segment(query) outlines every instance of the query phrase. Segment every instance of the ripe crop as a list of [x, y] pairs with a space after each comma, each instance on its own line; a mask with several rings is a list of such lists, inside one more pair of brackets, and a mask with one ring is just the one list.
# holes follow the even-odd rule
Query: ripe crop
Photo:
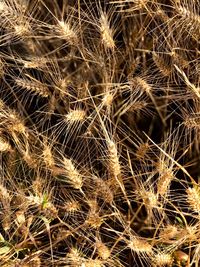
[[197, 0], [11, 0], [0, 0], [0, 221], [0, 267], [131, 267], [138, 266], [149, 267], [200, 267], [200, 74], [200, 6]]

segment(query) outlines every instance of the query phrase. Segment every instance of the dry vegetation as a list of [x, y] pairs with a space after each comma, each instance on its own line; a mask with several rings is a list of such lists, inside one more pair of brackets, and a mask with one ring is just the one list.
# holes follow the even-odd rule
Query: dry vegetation
[[200, 56], [200, 0], [12, 0], [0, 0], [0, 198], [0, 267], [132, 267], [136, 266], [169, 267], [200, 267]]

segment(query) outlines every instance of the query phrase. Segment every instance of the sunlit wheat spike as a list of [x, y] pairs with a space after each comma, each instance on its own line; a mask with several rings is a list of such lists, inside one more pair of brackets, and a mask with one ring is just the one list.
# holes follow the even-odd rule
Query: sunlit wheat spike
[[29, 34], [29, 35], [31, 34], [31, 30], [29, 22], [25, 20], [23, 23], [23, 20], [21, 24], [19, 23], [13, 26], [14, 30], [14, 32], [17, 36], [22, 37], [24, 37]]
[[16, 84], [20, 87], [27, 90], [37, 94], [43, 97], [48, 97], [49, 95], [49, 91], [47, 87], [48, 86], [46, 86], [42, 83], [38, 81], [34, 80], [30, 80], [26, 79], [16, 78], [15, 81]]
[[200, 26], [200, 17], [196, 12], [196, 14], [192, 11], [187, 8], [182, 6], [178, 6], [177, 8], [176, 6], [176, 9], [181, 16], [188, 21], [188, 20], [195, 25], [195, 24]]
[[2, 14], [3, 24], [6, 30], [7, 30], [7, 34], [5, 34], [5, 40], [9, 38], [10, 38], [10, 41], [15, 42], [19, 40], [25, 40], [26, 37], [31, 37], [32, 34], [33, 36], [32, 27], [32, 18], [30, 14], [26, 14], [25, 16], [25, 10], [22, 10], [22, 5], [18, 8], [12, 2], [8, 3], [7, 2], [7, 6], [5, 5], [6, 12]]
[[96, 183], [96, 191], [100, 198], [101, 197], [106, 203], [110, 203], [110, 205], [113, 201], [114, 196], [113, 193], [112, 189], [109, 187], [108, 182], [103, 180], [103, 179], [96, 177], [94, 179]]
[[172, 70], [170, 66], [168, 65], [166, 64], [168, 64], [164, 59], [163, 57], [159, 55], [154, 52], [153, 53], [152, 57], [153, 59], [155, 64], [163, 76], [166, 77], [170, 76]]
[[115, 43], [113, 38], [113, 34], [114, 35], [109, 23], [107, 16], [105, 13], [102, 13], [100, 19], [100, 30], [102, 41], [105, 47], [106, 48], [110, 49], [114, 49], [115, 47]]
[[81, 189], [83, 185], [83, 179], [81, 175], [77, 169], [75, 168], [74, 164], [71, 159], [63, 158], [63, 166], [69, 180], [69, 182], [72, 186], [73, 188], [77, 189]]
[[136, 157], [141, 160], [141, 159], [145, 159], [145, 157], [150, 147], [149, 143], [147, 142], [145, 143], [141, 143], [137, 148], [136, 153]]
[[84, 262], [81, 266], [88, 267], [104, 267], [105, 266], [101, 260], [97, 259], [89, 259], [85, 261]]
[[113, 94], [112, 94], [109, 92], [108, 92], [103, 96], [102, 103], [103, 105], [109, 107], [111, 106], [114, 98]]
[[108, 145], [108, 149], [109, 165], [111, 173], [115, 176], [117, 176], [121, 174], [121, 167], [120, 165], [118, 153], [116, 144], [113, 141], [109, 140], [107, 144]]
[[77, 211], [80, 210], [80, 203], [75, 200], [69, 200], [71, 201], [67, 201], [67, 203], [65, 203], [63, 207], [68, 214], [73, 214]]
[[189, 66], [189, 62], [186, 57], [186, 56], [180, 54], [175, 51], [172, 51], [171, 56], [175, 64], [183, 68], [188, 68]]
[[99, 241], [97, 241], [95, 245], [97, 249], [99, 257], [100, 257], [104, 260], [107, 260], [111, 255], [111, 253], [109, 249], [103, 242]]
[[144, 203], [148, 210], [149, 207], [150, 209], [154, 208], [158, 206], [158, 200], [157, 195], [153, 192], [149, 191], [145, 191], [143, 192], [139, 192], [137, 193], [141, 193], [141, 194], [143, 198]]
[[156, 266], [158, 267], [171, 266], [172, 262], [173, 264], [173, 259], [172, 255], [168, 253], [163, 252], [161, 253], [155, 254], [153, 261], [155, 265]]
[[163, 9], [158, 6], [156, 11], [156, 15], [160, 17], [160, 19], [161, 17], [163, 21], [166, 22], [169, 20], [169, 16], [167, 15]]
[[0, 152], [12, 151], [11, 150], [11, 145], [5, 140], [1, 137], [0, 138]]
[[76, 247], [72, 248], [71, 247], [70, 252], [68, 252], [66, 256], [70, 261], [73, 265], [74, 266], [81, 266], [82, 261], [83, 263], [83, 258], [80, 251], [76, 248], [74, 248]]
[[33, 155], [27, 150], [25, 151], [20, 152], [22, 153], [23, 159], [27, 164], [30, 168], [36, 168], [38, 166], [37, 161]]
[[51, 147], [50, 147], [47, 145], [45, 145], [44, 148], [43, 153], [42, 151], [43, 160], [47, 167], [52, 168], [55, 166], [55, 161], [53, 156]]
[[57, 208], [55, 206], [52, 202], [44, 200], [47, 202], [45, 204], [43, 199], [42, 208], [42, 212], [45, 216], [46, 217], [50, 219], [54, 219], [57, 218], [58, 212]]
[[198, 224], [193, 224], [195, 225], [190, 225], [186, 226], [184, 230], [183, 229], [184, 234], [185, 232], [188, 238], [188, 240], [192, 240], [195, 239], [197, 233], [199, 228], [197, 227], [199, 227]]
[[152, 246], [145, 240], [141, 238], [137, 237], [132, 237], [130, 241], [128, 243], [128, 247], [133, 251], [137, 253], [145, 253], [149, 254], [149, 253], [151, 254], [153, 250], [152, 251]]
[[170, 184], [174, 177], [173, 171], [169, 169], [168, 169], [164, 170], [164, 171], [160, 173], [160, 175], [158, 179], [157, 186], [157, 190], [158, 194], [161, 194], [159, 195], [164, 196], [167, 192], [169, 188]]
[[26, 127], [23, 120], [19, 115], [18, 113], [12, 110], [9, 110], [8, 117], [8, 119], [10, 123], [9, 128], [11, 132], [16, 132], [24, 134], [26, 133]]
[[200, 188], [196, 187], [192, 187], [194, 188], [189, 188], [186, 190], [187, 196], [187, 201], [191, 208], [194, 212], [200, 213]]
[[91, 228], [98, 229], [99, 229], [103, 222], [103, 218], [100, 216], [98, 211], [91, 211], [93, 210], [89, 211], [86, 221], [86, 225], [87, 223]]
[[84, 110], [78, 109], [74, 109], [76, 110], [72, 110], [67, 114], [65, 116], [65, 121], [69, 123], [81, 122], [82, 121], [86, 118], [86, 111]]
[[152, 92], [152, 88], [143, 78], [139, 77], [135, 77], [134, 79], [136, 83], [136, 86], [138, 86], [144, 91], [142, 92], [147, 92], [145, 93], [150, 94]]
[[40, 176], [37, 176], [35, 180], [32, 182], [32, 186], [33, 190], [36, 195], [42, 195], [44, 186], [44, 182]]
[[57, 25], [56, 29], [60, 37], [61, 38], [66, 40], [71, 44], [77, 43], [78, 39], [78, 37], [76, 32], [75, 30], [77, 29], [73, 29], [73, 28], [69, 23], [62, 21], [58, 21], [58, 25]]
[[41, 57], [33, 56], [29, 56], [31, 57], [27, 57], [26, 60], [24, 60], [22, 61], [24, 66], [24, 68], [29, 69], [42, 69], [46, 67], [47, 65], [47, 61], [48, 61], [46, 57], [42, 56]]
[[200, 116], [198, 115], [192, 114], [188, 114], [190, 115], [185, 116], [184, 123], [184, 125], [188, 128], [200, 130]]

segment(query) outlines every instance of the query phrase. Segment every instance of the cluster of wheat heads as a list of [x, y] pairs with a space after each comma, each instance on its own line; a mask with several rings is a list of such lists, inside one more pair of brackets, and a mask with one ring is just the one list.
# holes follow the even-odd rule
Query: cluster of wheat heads
[[0, 198], [0, 267], [114, 267], [155, 266], [200, 267], [200, 77], [200, 4], [198, 0], [0, 0]]

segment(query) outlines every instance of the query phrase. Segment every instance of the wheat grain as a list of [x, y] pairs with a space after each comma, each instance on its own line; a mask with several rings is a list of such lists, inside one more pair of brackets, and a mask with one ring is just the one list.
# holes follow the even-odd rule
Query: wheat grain
[[64, 158], [63, 161], [63, 166], [69, 180], [69, 183], [76, 189], [81, 189], [83, 185], [83, 179], [81, 175], [77, 169], [75, 167], [71, 159]]
[[69, 23], [65, 23], [64, 21], [58, 21], [57, 31], [61, 38], [66, 40], [71, 44], [77, 43], [78, 39], [78, 37], [76, 33]]
[[102, 41], [105, 47], [105, 48], [110, 49], [114, 49], [115, 47], [115, 43], [113, 37], [113, 32], [111, 28], [110, 27], [107, 16], [105, 13], [102, 13], [100, 19], [100, 29]]
[[99, 256], [104, 260], [106, 260], [110, 257], [111, 253], [109, 249], [105, 244], [100, 241], [97, 241], [95, 245], [97, 249], [98, 253]]
[[191, 188], [189, 188], [186, 190], [187, 196], [187, 201], [190, 206], [192, 210], [198, 213], [200, 213], [200, 189], [195, 187]]
[[117, 176], [121, 174], [121, 167], [119, 161], [117, 148], [114, 142], [110, 140], [108, 143], [108, 150], [109, 164], [110, 170], [113, 175], [117, 177]]
[[136, 77], [134, 80], [137, 86], [139, 86], [142, 90], [148, 94], [150, 94], [152, 92], [152, 88], [151, 87], [145, 80], [140, 77]]
[[191, 11], [185, 7], [181, 6], [180, 6], [176, 8], [178, 9], [177, 10], [180, 15], [185, 19], [191, 23], [194, 24], [200, 25], [200, 17], [197, 13], [196, 15], [193, 11]]
[[7, 141], [0, 137], [0, 152], [12, 151], [11, 150], [11, 146], [10, 145]]
[[154, 259], [155, 265], [156, 266], [162, 267], [167, 266], [171, 266], [173, 262], [173, 258], [171, 254], [162, 252], [163, 253], [160, 253], [156, 254]]
[[51, 168], [52, 169], [53, 169], [55, 165], [55, 161], [51, 150], [51, 147], [50, 147], [46, 145], [45, 144], [44, 149], [42, 153], [43, 160], [47, 167]]
[[152, 251], [152, 246], [145, 240], [137, 237], [133, 237], [129, 243], [128, 242], [128, 247], [133, 251], [137, 253], [145, 253], [149, 254], [150, 253], [151, 255]]
[[89, 259], [85, 261], [83, 262], [85, 263], [82, 263], [81, 267], [104, 267], [104, 265], [103, 265], [101, 260], [97, 259]]
[[64, 204], [63, 209], [64, 207], [64, 211], [65, 209], [67, 213], [72, 214], [79, 210], [80, 210], [80, 205], [77, 201], [73, 200], [71, 200]]
[[49, 96], [49, 92], [48, 87], [44, 85], [44, 84], [40, 82], [35, 80], [31, 80], [18, 78], [16, 80], [15, 78], [15, 83], [20, 87], [27, 90], [37, 94], [43, 97], [47, 97]]
[[158, 194], [161, 194], [159, 195], [164, 196], [167, 192], [169, 188], [170, 184], [174, 177], [174, 175], [172, 171], [173, 170], [167, 169], [162, 172], [160, 172], [160, 177], [159, 175], [157, 186], [157, 190]]
[[84, 120], [86, 116], [86, 112], [84, 110], [78, 109], [76, 110], [74, 110], [70, 111], [66, 116], [65, 114], [65, 118], [66, 122], [72, 123], [76, 122], [80, 122]]
[[152, 57], [155, 63], [155, 64], [164, 77], [169, 77], [171, 73], [171, 71], [172, 71], [170, 66], [168, 65], [167, 64], [163, 58], [154, 52], [153, 53], [153, 57]]

